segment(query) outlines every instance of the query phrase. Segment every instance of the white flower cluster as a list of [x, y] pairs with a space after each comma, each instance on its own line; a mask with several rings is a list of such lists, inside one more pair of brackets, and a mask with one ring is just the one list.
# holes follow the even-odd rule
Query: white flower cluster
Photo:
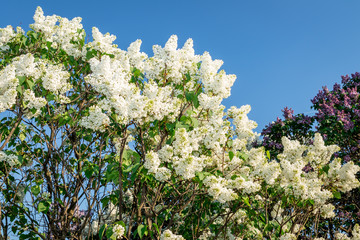
[[257, 123], [253, 121], [248, 119], [247, 115], [250, 111], [251, 109], [250, 105], [247, 105], [243, 106], [239, 109], [233, 106], [228, 110], [228, 115], [233, 118], [233, 123], [236, 127], [236, 133], [239, 138], [248, 138], [253, 136], [254, 134], [252, 130], [253, 129], [257, 127]]
[[329, 165], [329, 178], [338, 180], [333, 184], [342, 192], [347, 192], [355, 188], [360, 186], [360, 185], [356, 177], [356, 172], [360, 171], [360, 167], [359, 166], [354, 164], [352, 161], [348, 162], [343, 165], [341, 163], [341, 159], [334, 159]]
[[[235, 75], [227, 75], [223, 72], [216, 73], [221, 65], [219, 60], [212, 61], [210, 56], [207, 52], [202, 56], [195, 55], [191, 38], [187, 41], [182, 49], [177, 49], [177, 37], [173, 34], [163, 48], [159, 46], [154, 46], [154, 56], [149, 59], [145, 53], [140, 52], [141, 41], [137, 40], [130, 45], [127, 51], [119, 50], [116, 45], [111, 43], [115, 40], [115, 36], [107, 34], [103, 35], [94, 27], [93, 32], [94, 41], [86, 45], [91, 49], [114, 55], [112, 58], [106, 55], [101, 57], [95, 56], [90, 60], [90, 64], [92, 72], [85, 80], [97, 91], [105, 96], [104, 104], [114, 109], [121, 123], [125, 124], [131, 121], [142, 122], [149, 120], [162, 120], [166, 115], [172, 122], [180, 112], [182, 102], [177, 95], [183, 95], [184, 91], [195, 91], [195, 84], [197, 81], [202, 83], [206, 93], [201, 95], [201, 106], [208, 110], [212, 101], [219, 104], [223, 98], [230, 96], [230, 89], [235, 79]], [[143, 81], [144, 87], [140, 91], [140, 86], [135, 82], [131, 82], [132, 68], [139, 69], [148, 81]], [[180, 84], [185, 84], [185, 90], [180, 91], [174, 87]], [[183, 82], [189, 74], [193, 79], [186, 83]]]
[[210, 238], [216, 235], [213, 233], [211, 233], [210, 229], [206, 229], [199, 238], [199, 240], [205, 240], [212, 239]]
[[128, 189], [127, 190], [124, 194], [125, 201], [125, 205], [128, 207], [131, 207], [133, 203], [134, 199], [134, 197], [132, 191], [133, 190]]
[[35, 80], [41, 78], [43, 87], [53, 93], [58, 94], [63, 94], [72, 88], [69, 82], [68, 82], [70, 75], [64, 68], [62, 65], [55, 65], [50, 62], [46, 60], [40, 59], [35, 60], [34, 56], [30, 53], [22, 55], [14, 59], [14, 64], [16, 68], [16, 76], [20, 76], [31, 77]]
[[[14, 30], [12, 26], [9, 25], [5, 28], [0, 28], [0, 49], [1, 51], [8, 50], [9, 48], [9, 46], [7, 44], [12, 41], [15, 37], [17, 33]], [[19, 33], [24, 31], [19, 27], [18, 26], [17, 31]]]
[[[227, 139], [226, 135], [230, 130], [229, 123], [223, 119], [223, 113], [215, 113], [205, 121], [200, 122], [198, 127], [190, 131], [180, 127], [175, 133], [175, 139], [171, 145], [165, 145], [157, 152], [151, 152], [146, 156], [145, 167], [151, 173], [155, 174], [157, 179], [162, 181], [168, 179], [171, 173], [170, 169], [173, 168], [178, 176], [188, 179], [194, 178], [197, 172], [202, 172], [206, 167], [214, 166], [224, 170], [225, 178], [209, 176], [203, 182], [208, 188], [208, 192], [214, 199], [222, 203], [236, 199], [237, 195], [234, 190], [241, 190], [246, 194], [256, 193], [261, 190], [261, 186], [264, 181], [269, 185], [276, 185], [282, 187], [286, 192], [303, 200], [313, 200], [316, 208], [321, 211], [323, 217], [333, 217], [333, 206], [325, 203], [332, 197], [332, 192], [326, 187], [332, 185], [343, 191], [347, 191], [360, 185], [354, 174], [360, 169], [350, 162], [341, 166], [337, 159], [330, 163], [332, 154], [339, 149], [335, 146], [325, 146], [320, 135], [316, 134], [313, 145], [307, 146], [300, 145], [298, 141], [293, 141], [283, 138], [284, 152], [278, 156], [280, 162], [267, 160], [264, 148], [252, 148], [248, 151], [244, 147], [248, 139], [252, 134], [252, 129], [256, 124], [247, 119], [247, 113], [251, 110], [247, 105], [239, 109], [232, 108], [229, 112], [230, 117], [235, 118], [234, 123], [239, 138], [234, 139], [231, 152], [235, 153], [242, 151], [247, 154], [247, 159], [241, 159], [234, 153], [232, 157], [226, 152], [224, 160], [221, 146], [225, 145]], [[200, 146], [204, 146], [212, 152], [211, 156], [202, 155]], [[323, 174], [319, 172], [328, 163], [330, 167], [328, 174]], [[308, 172], [302, 171], [307, 164], [311, 164], [313, 171]], [[164, 163], [169, 163], [168, 168], [160, 166]]]
[[276, 221], [281, 223], [283, 218], [282, 213], [283, 215], [284, 210], [281, 206], [281, 201], [280, 201], [276, 203], [273, 208], [271, 212], [271, 217], [276, 220]]
[[160, 161], [158, 154], [155, 152], [151, 151], [146, 154], [145, 160], [144, 167], [149, 170], [149, 173], [154, 173], [156, 179], [162, 182], [163, 181], [168, 180], [171, 176], [171, 172], [168, 168], [164, 167], [159, 167], [161, 162]]
[[281, 240], [296, 240], [297, 238], [295, 234], [291, 233], [286, 233], [286, 234], [281, 236], [280, 239]]
[[113, 234], [111, 236], [112, 239], [119, 239], [123, 236], [125, 232], [125, 228], [121, 225], [120, 224], [116, 224], [112, 229]]
[[89, 110], [89, 116], [82, 118], [79, 124], [84, 127], [87, 128], [97, 131], [104, 132], [106, 128], [110, 123], [110, 120], [108, 116], [104, 113], [103, 113], [101, 108], [97, 106], [91, 106]]
[[204, 93], [201, 93], [198, 97], [200, 106], [204, 109], [207, 110], [213, 109], [220, 105], [222, 98], [218, 96], [210, 96]]
[[169, 230], [168, 229], [166, 230], [161, 234], [160, 239], [161, 240], [186, 240], [180, 235], [176, 235], [174, 234]]
[[[42, 112], [39, 110], [47, 104], [47, 100], [41, 97], [35, 97], [35, 96], [34, 92], [29, 89], [27, 89], [24, 93], [24, 98], [23, 100], [25, 105], [28, 109], [26, 113], [26, 117], [30, 119], [37, 116]], [[34, 112], [33, 113], [33, 108], [36, 111]]]
[[97, 91], [107, 97], [103, 104], [110, 106], [114, 109], [122, 123], [127, 123], [133, 119], [142, 123], [147, 118], [150, 120], [162, 120], [166, 116], [171, 115], [175, 116], [180, 110], [180, 99], [171, 97], [172, 93], [172, 89], [168, 86], [162, 87], [157, 85], [154, 81], [150, 80], [146, 84], [145, 82], [143, 93], [134, 83], [130, 83], [130, 71], [129, 62], [125, 63], [117, 59], [112, 59], [105, 55], [100, 61], [94, 58], [90, 62], [93, 73], [86, 78], [87, 82], [91, 84]]
[[48, 192], [43, 192], [41, 196], [43, 199], [49, 199], [50, 197], [50, 193]]
[[204, 181], [203, 181], [206, 186], [209, 187], [208, 191], [209, 195], [213, 197], [213, 198], [221, 203], [224, 203], [235, 199], [239, 196], [231, 189], [225, 187], [228, 185], [227, 180], [219, 177], [217, 178], [214, 176], [208, 176], [210, 177], [206, 177]]
[[15, 58], [13, 62], [13, 63], [16, 68], [16, 76], [34, 77], [32, 78], [37, 79], [41, 76], [42, 72], [42, 68], [39, 65], [40, 62], [35, 63], [35, 59], [33, 55], [30, 53], [28, 53]]
[[324, 204], [326, 205], [322, 205], [320, 209], [320, 214], [321, 212], [322, 217], [327, 218], [331, 218], [335, 217], [335, 212], [334, 214], [335, 206], [331, 204]]
[[[28, 80], [34, 83], [39, 79], [41, 79], [43, 87], [57, 95], [59, 102], [63, 103], [69, 100], [63, 95], [66, 91], [70, 90], [71, 86], [68, 82], [70, 74], [64, 70], [63, 66], [53, 64], [47, 60], [39, 59], [35, 59], [31, 53], [28, 53], [15, 58], [12, 63], [0, 71], [0, 113], [12, 107], [16, 103], [17, 89], [20, 83], [19, 79], [15, 77], [24, 77]], [[35, 94], [32, 90], [28, 89], [23, 92], [24, 97], [23, 98], [24, 106], [27, 107], [26, 117], [31, 118], [39, 115], [41, 107], [45, 106], [47, 102], [45, 98], [35, 97]], [[35, 113], [31, 112], [32, 108], [36, 109]]]
[[[326, 188], [326, 186], [333, 185], [337, 186], [338, 189], [344, 192], [348, 191], [360, 185], [359, 181], [356, 179], [355, 175], [360, 169], [360, 167], [356, 166], [351, 162], [341, 166], [338, 159], [336, 159], [331, 162], [331, 155], [340, 149], [335, 145], [325, 146], [323, 141], [321, 135], [317, 133], [314, 139], [314, 145], [306, 147], [300, 145], [298, 141], [290, 141], [283, 137], [284, 152], [278, 156], [282, 169], [281, 180], [280, 178], [281, 185], [287, 191], [304, 200], [310, 199], [314, 200], [316, 206], [324, 205], [326, 201], [332, 197], [331, 191]], [[328, 210], [333, 208], [326, 204], [327, 208], [323, 207], [323, 214], [329, 217], [333, 215]], [[330, 163], [328, 173], [320, 175], [320, 171], [327, 163]], [[307, 164], [311, 164], [313, 171], [306, 172], [302, 171]]]
[[[230, 123], [222, 119], [223, 115], [222, 111], [215, 112], [207, 121], [200, 122], [198, 127], [193, 129], [192, 131], [188, 131], [184, 128], [178, 128], [175, 133], [175, 139], [171, 145], [164, 145], [158, 152], [160, 163], [165, 162], [171, 163], [171, 165], [174, 169], [177, 175], [185, 179], [190, 179], [195, 177], [196, 173], [201, 171], [208, 166], [213, 166], [221, 162], [221, 158], [223, 146], [226, 144], [227, 137], [226, 135], [230, 129]], [[203, 146], [212, 151], [213, 155], [209, 156], [202, 153], [201, 146]]]
[[20, 163], [17, 156], [13, 154], [8, 155], [5, 153], [1, 151], [0, 152], [0, 162], [4, 162], [6, 163], [11, 167], [18, 166]]
[[67, 92], [67, 91], [71, 89], [71, 85], [68, 81], [70, 74], [66, 71], [65, 71], [63, 66], [59, 65], [55, 65], [48, 63], [46, 63], [44, 67], [45, 71], [44, 70], [44, 75], [42, 78], [42, 83], [44, 88], [54, 93], [59, 94], [63, 94]]
[[205, 89], [205, 93], [211, 92], [215, 95], [221, 96], [222, 98], [226, 98], [230, 96], [231, 85], [232, 86], [236, 79], [236, 75], [226, 75], [224, 69], [217, 73], [220, 68], [223, 64], [223, 61], [219, 60], [212, 60], [210, 54], [206, 51], [201, 58], [200, 79], [204, 85]]
[[4, 69], [0, 71], [0, 112], [2, 112], [9, 108], [11, 108], [16, 102], [17, 93], [16, 89], [19, 83], [17, 78], [15, 76], [15, 71], [16, 69], [14, 65], [9, 65], [4, 68]]
[[116, 49], [117, 49], [117, 45], [112, 42], [116, 40], [116, 36], [112, 35], [108, 33], [104, 34], [104, 35], [100, 32], [98, 28], [94, 27], [92, 29], [93, 42], [88, 43], [87, 46], [98, 51], [110, 54], [115, 53]]
[[359, 224], [356, 224], [353, 229], [352, 232], [353, 237], [351, 238], [354, 240], [360, 239], [360, 228]]
[[201, 135], [196, 136], [196, 131], [187, 132], [185, 128], [181, 128], [176, 131], [175, 135], [176, 139], [173, 143], [174, 155], [172, 158], [172, 160], [176, 173], [181, 176], [185, 179], [189, 179], [195, 177], [195, 173], [201, 171], [206, 166], [206, 162], [207, 158], [204, 156], [197, 156], [191, 153], [199, 150], [199, 142]]
[[158, 168], [160, 164], [160, 160], [157, 153], [156, 153], [152, 151], [146, 154], [145, 160], [144, 167], [149, 170], [150, 173], [155, 173]]
[[[338, 190], [345, 192], [359, 186], [360, 184], [355, 175], [360, 169], [351, 162], [341, 165], [340, 160], [336, 159], [331, 162], [331, 157], [334, 152], [338, 151], [338, 147], [334, 146], [325, 146], [320, 135], [316, 134], [314, 140], [315, 145], [307, 146], [300, 145], [298, 141], [293, 141], [283, 138], [284, 152], [278, 156], [280, 163], [275, 161], [268, 161], [263, 148], [253, 148], [245, 151], [248, 157], [245, 161], [234, 155], [231, 160], [228, 155], [223, 166], [225, 173], [229, 173], [227, 179], [223, 179], [212, 176], [207, 177], [204, 181], [205, 185], [209, 187], [208, 192], [214, 199], [222, 202], [230, 201], [235, 198], [228, 192], [228, 189], [237, 189], [241, 190], [245, 193], [257, 193], [261, 188], [261, 184], [264, 180], [268, 185], [277, 185], [285, 189], [286, 193], [293, 195], [302, 200], [314, 200], [314, 205], [321, 213], [323, 217], [334, 217], [333, 206], [326, 202], [333, 197], [330, 186], [336, 186]], [[302, 171], [307, 164], [311, 164], [313, 170], [308, 172]], [[319, 172], [327, 164], [329, 164], [328, 174]], [[223, 190], [226, 194], [222, 197]], [[237, 152], [234, 148], [233, 152]]]
[[[44, 16], [43, 10], [39, 7], [35, 11], [34, 19], [35, 23], [30, 25], [33, 30], [37, 32], [41, 32], [44, 34], [47, 41], [52, 43], [53, 48], [60, 47], [67, 52], [70, 56], [78, 57], [82, 55], [83, 50], [76, 45], [71, 42], [74, 41], [78, 41], [84, 38], [85, 34], [83, 27], [81, 23], [81, 18], [77, 17], [71, 20], [54, 15], [50, 16]], [[57, 25], [58, 20], [59, 24]]]
[[144, 65], [145, 65], [144, 61], [148, 58], [147, 54], [140, 52], [140, 48], [142, 41], [139, 39], [132, 43], [131, 43], [127, 50], [127, 54], [129, 58], [130, 65], [141, 71], [145, 70], [144, 69]]
[[177, 40], [178, 40], [176, 35], [172, 35], [166, 43], [164, 48], [158, 45], [153, 46], [154, 56], [146, 60], [144, 65], [144, 69], [147, 78], [152, 79], [157, 79], [162, 81], [160, 82], [165, 82], [169, 80], [177, 84], [182, 84], [183, 75], [189, 73], [194, 75], [197, 71], [197, 64], [200, 60], [200, 56], [194, 55], [193, 43], [192, 39], [188, 39], [184, 45], [182, 49], [177, 49]]

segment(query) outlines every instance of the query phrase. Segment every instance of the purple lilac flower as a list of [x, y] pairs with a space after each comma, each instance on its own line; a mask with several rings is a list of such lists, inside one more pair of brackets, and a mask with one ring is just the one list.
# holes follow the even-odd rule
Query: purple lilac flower
[[284, 115], [285, 120], [293, 119], [293, 115], [294, 111], [292, 108], [285, 107], [282, 111], [283, 113], [283, 117]]
[[342, 79], [342, 83], [345, 84], [350, 80], [350, 79], [349, 75], [345, 75], [347, 76], [341, 76]]

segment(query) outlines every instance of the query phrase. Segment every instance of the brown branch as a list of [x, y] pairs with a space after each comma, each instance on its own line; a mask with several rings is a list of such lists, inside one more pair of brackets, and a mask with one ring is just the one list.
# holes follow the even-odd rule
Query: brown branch
[[20, 114], [19, 114], [17, 122], [15, 124], [12, 128], [9, 134], [5, 140], [3, 144], [0, 148], [0, 151], [2, 151], [10, 140], [14, 132], [20, 123], [22, 119], [22, 114], [20, 111]]

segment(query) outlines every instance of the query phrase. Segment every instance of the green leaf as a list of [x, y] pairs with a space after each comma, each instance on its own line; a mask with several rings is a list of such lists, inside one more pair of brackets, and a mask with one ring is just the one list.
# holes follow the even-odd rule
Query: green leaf
[[49, 50], [51, 49], [51, 47], [52, 43], [48, 41], [47, 40], [46, 44]]
[[107, 225], [108, 224], [103, 224], [105, 225], [102, 225], [99, 231], [99, 238], [100, 240], [103, 239], [103, 236], [105, 232]]
[[25, 82], [26, 78], [26, 76], [17, 76], [17, 77], [19, 80], [19, 85], [21, 85]]
[[24, 161], [22, 156], [20, 155], [18, 155], [18, 159], [21, 165], [23, 162]]
[[122, 221], [118, 221], [114, 223], [120, 225], [125, 228], [123, 229], [126, 229], [126, 224]]
[[18, 93], [19, 92], [21, 95], [23, 91], [23, 90], [21, 85], [18, 85], [16, 89]]
[[247, 154], [243, 152], [239, 152], [238, 155], [240, 158], [246, 161], [248, 159], [248, 155]]
[[234, 156], [234, 153], [231, 151], [229, 151], [229, 156], [230, 160], [232, 160]]
[[329, 168], [330, 168], [329, 165], [326, 165], [322, 168], [325, 173], [328, 174]]
[[24, 133], [20, 133], [19, 135], [19, 139], [22, 141], [24, 141], [26, 137]]
[[38, 211], [41, 212], [47, 212], [49, 208], [49, 204], [48, 206], [47, 202], [40, 202], [38, 205]]
[[131, 172], [135, 172], [140, 165], [140, 163], [136, 163], [136, 164], [131, 165], [122, 171], [125, 173]]
[[297, 203], [297, 206], [302, 208], [304, 206], [304, 202], [302, 201], [301, 201]]
[[155, 223], [151, 224], [154, 226], [158, 234], [160, 234], [160, 231], [158, 225]]
[[233, 140], [229, 139], [226, 144], [228, 148], [229, 146], [229, 148], [232, 147], [233, 143]]
[[92, 52], [90, 51], [89, 50], [86, 54], [86, 59], [88, 60], [92, 58], [93, 56]]
[[139, 236], [141, 240], [143, 236], [144, 236], [147, 229], [147, 227], [141, 224], [142, 225], [140, 225], [137, 227], [137, 231], [139, 235]]
[[195, 108], [198, 108], [199, 107], [199, 103], [198, 96], [193, 92], [187, 92], [186, 91], [185, 96], [188, 101], [193, 103]]
[[249, 198], [247, 197], [243, 197], [243, 199], [244, 203], [250, 207], [251, 207], [250, 203], [249, 202]]
[[199, 126], [199, 122], [198, 119], [194, 118], [196, 117], [191, 117], [191, 120], [194, 128], [197, 128]]
[[270, 152], [268, 151], [266, 151], [266, 154], [269, 160], [271, 159], [270, 156]]
[[309, 198], [308, 202], [310, 205], [314, 205], [314, 200], [310, 199]]
[[31, 192], [36, 196], [40, 193], [41, 187], [39, 185], [35, 185], [31, 187]]
[[198, 172], [197, 175], [200, 181], [204, 180], [205, 176], [206, 175], [202, 172]]
[[341, 199], [341, 193], [337, 191], [335, 191], [334, 193], [333, 191], [333, 196], [338, 199]]
[[46, 95], [46, 99], [47, 101], [51, 101], [55, 99], [55, 96], [52, 94], [50, 93]]
[[33, 89], [34, 83], [32, 80], [28, 79], [26, 79], [26, 82], [29, 88], [32, 89]]
[[186, 92], [185, 95], [187, 101], [192, 101], [193, 93], [191, 92]]
[[89, 169], [85, 170], [85, 175], [87, 178], [91, 178], [91, 177], [93, 174], [93, 169], [91, 168], [87, 168]]
[[112, 227], [111, 227], [107, 229], [106, 234], [107, 239], [113, 239], [112, 236], [113, 234]]

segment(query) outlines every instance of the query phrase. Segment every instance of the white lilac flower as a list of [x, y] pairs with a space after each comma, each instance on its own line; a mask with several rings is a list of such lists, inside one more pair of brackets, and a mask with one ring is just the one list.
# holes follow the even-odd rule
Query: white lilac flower
[[322, 205], [322, 207], [320, 209], [321, 216], [325, 218], [331, 218], [335, 217], [335, 213], [334, 212], [335, 206], [331, 204], [324, 204], [326, 205]]
[[149, 170], [150, 173], [156, 173], [157, 170], [160, 164], [160, 160], [157, 153], [152, 151], [151, 151], [146, 154], [145, 159], [144, 167]]
[[18, 79], [15, 76], [15, 71], [16, 69], [14, 65], [9, 65], [0, 71], [0, 112], [2, 112], [9, 108], [10, 108], [14, 105], [16, 101], [17, 93], [16, 89], [19, 83]]
[[45, 70], [44, 75], [42, 78], [42, 83], [44, 88], [54, 93], [58, 94], [58, 93], [62, 94], [69, 90], [70, 90], [71, 86], [68, 82], [70, 75], [67, 71], [65, 71], [64, 67], [60, 65], [54, 65], [50, 63], [46, 63], [45, 66]]
[[126, 189], [128, 190], [124, 193], [125, 202], [126, 206], [131, 207], [132, 203], [133, 205], [134, 197], [132, 191], [130, 189]]
[[156, 170], [155, 177], [158, 181], [162, 182], [167, 180], [170, 179], [171, 175], [171, 171], [167, 168], [165, 167], [161, 167]]
[[140, 48], [142, 41], [139, 39], [132, 43], [131, 43], [127, 50], [127, 53], [129, 57], [129, 61], [131, 66], [136, 68], [140, 70], [141, 71], [143, 71], [144, 67], [144, 62], [147, 58], [148, 57], [146, 53], [140, 52]]
[[[24, 92], [24, 96], [23, 100], [24, 104], [27, 108], [26, 115], [26, 117], [30, 119], [34, 117], [37, 117], [41, 112], [41, 110], [39, 110], [47, 104], [47, 100], [41, 97], [36, 97], [34, 93], [34, 92], [29, 89], [28, 89]], [[33, 108], [36, 111], [34, 112], [33, 113]]]
[[280, 239], [281, 240], [296, 240], [297, 238], [295, 234], [291, 233], [286, 233], [286, 234], [281, 236]]
[[41, 72], [37, 67], [37, 65], [34, 60], [35, 60], [34, 56], [30, 53], [23, 55], [15, 58], [13, 63], [16, 69], [16, 76], [20, 76], [33, 77], [36, 79], [40, 77]]
[[223, 203], [234, 200], [239, 196], [231, 189], [226, 187], [228, 184], [227, 180], [220, 177], [211, 176], [207, 176], [203, 181], [204, 185], [208, 187], [208, 194], [214, 198], [214, 200], [221, 202], [219, 203]]
[[89, 112], [89, 116], [83, 117], [80, 121], [80, 125], [86, 128], [93, 129], [91, 130], [103, 132], [110, 123], [110, 120], [108, 116], [104, 113], [103, 113], [101, 108], [97, 106], [91, 106]]
[[18, 166], [20, 163], [18, 159], [18, 156], [17, 156], [13, 154], [6, 155], [8, 154], [4, 153], [6, 152], [0, 151], [0, 162], [4, 162], [8, 164], [9, 164], [10, 167]]
[[9, 46], [7, 46], [7, 42], [8, 44], [16, 35], [16, 34], [12, 26], [9, 25], [5, 28], [0, 28], [0, 50], [5, 50], [9, 49]]
[[160, 239], [161, 240], [186, 240], [180, 235], [176, 235], [174, 234], [169, 230], [168, 229], [166, 230], [161, 234]]
[[113, 235], [112, 233], [112, 237], [111, 235], [112, 239], [119, 239], [123, 236], [125, 232], [125, 228], [121, 225], [120, 224], [116, 224], [112, 229]]
[[232, 119], [233, 117], [233, 124], [235, 125], [236, 129], [236, 133], [239, 139], [240, 138], [248, 138], [253, 136], [254, 134], [252, 130], [253, 129], [257, 127], [257, 123], [253, 121], [248, 119], [247, 114], [250, 112], [251, 108], [249, 105], [244, 105], [246, 106], [243, 106], [239, 109], [233, 106], [228, 110], [228, 114]]
[[113, 50], [117, 48], [117, 45], [113, 44], [113, 41], [115, 41], [116, 37], [115, 35], [112, 35], [108, 33], [104, 34], [101, 33], [98, 28], [94, 27], [92, 29], [92, 34], [94, 41], [89, 43], [88, 45], [94, 49], [99, 51], [102, 52], [111, 54], [115, 51]]

